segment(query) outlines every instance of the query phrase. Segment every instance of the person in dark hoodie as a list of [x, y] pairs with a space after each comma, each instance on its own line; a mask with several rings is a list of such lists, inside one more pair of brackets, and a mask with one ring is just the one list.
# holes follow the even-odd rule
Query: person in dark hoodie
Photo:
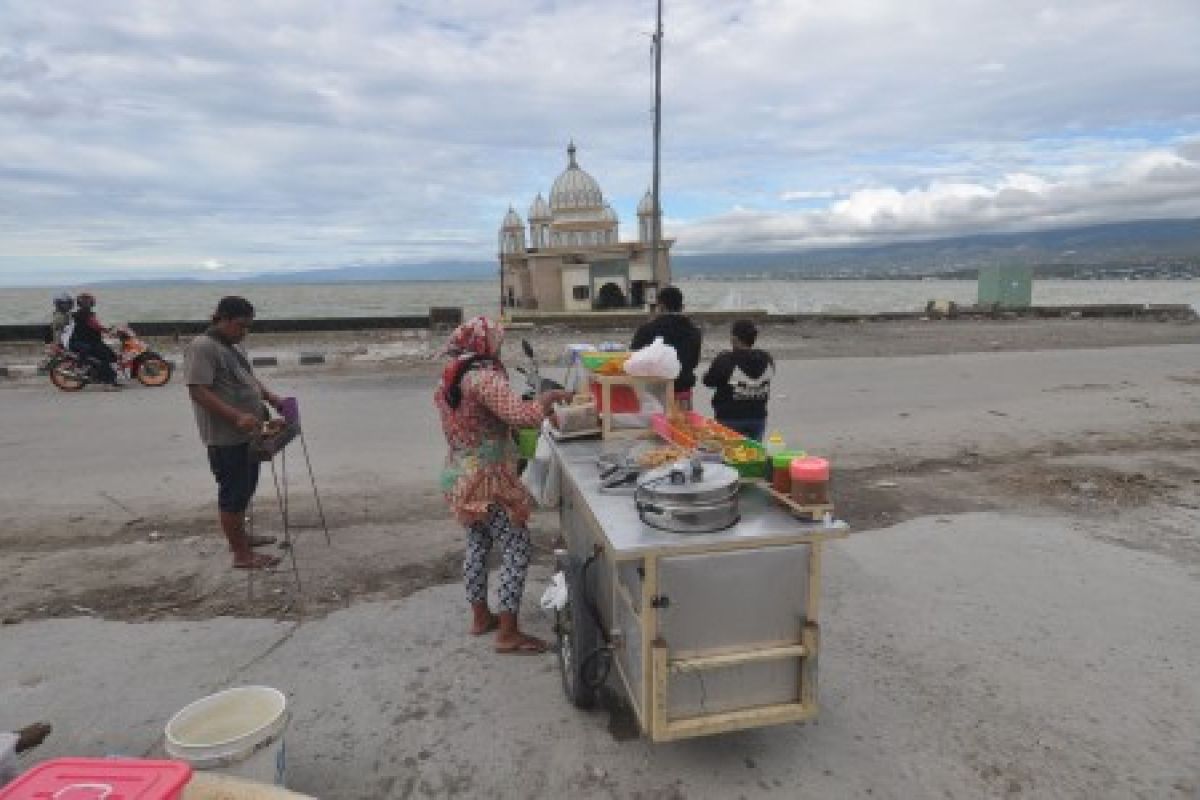
[[732, 325], [731, 339], [732, 349], [721, 353], [716, 357], [703, 377], [703, 384], [715, 390], [712, 401], [715, 417], [721, 424], [757, 441], [762, 441], [766, 425], [767, 409], [771, 381], [774, 376], [774, 363], [770, 354], [754, 347], [759, 332], [751, 320], [739, 320]]
[[677, 287], [669, 286], [658, 291], [658, 302], [663, 310], [656, 318], [640, 326], [634, 336], [631, 346], [632, 351], [651, 345], [656, 338], [661, 337], [665, 343], [675, 349], [681, 365], [681, 370], [675, 381], [676, 406], [682, 410], [690, 410], [692, 406], [692, 390], [696, 383], [695, 370], [699, 362], [702, 340], [702, 331], [683, 313], [683, 294]]

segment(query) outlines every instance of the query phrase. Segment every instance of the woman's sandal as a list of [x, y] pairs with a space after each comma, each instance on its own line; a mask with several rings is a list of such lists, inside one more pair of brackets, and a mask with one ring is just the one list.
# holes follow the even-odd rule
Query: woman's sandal
[[235, 561], [233, 565], [235, 569], [253, 570], [270, 569], [279, 565], [281, 561], [280, 557], [271, 555], [255, 553], [249, 561], [240, 562]]
[[247, 537], [249, 546], [252, 547], [263, 547], [275, 544], [277, 542], [277, 538], [272, 536], [262, 536], [252, 535]]
[[506, 655], [536, 655], [546, 653], [549, 648], [548, 644], [540, 639], [525, 634], [517, 643], [512, 645], [496, 646], [495, 653]]

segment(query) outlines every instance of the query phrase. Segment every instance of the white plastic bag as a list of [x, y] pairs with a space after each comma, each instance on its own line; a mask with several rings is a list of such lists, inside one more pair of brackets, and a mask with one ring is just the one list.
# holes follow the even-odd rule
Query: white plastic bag
[[633, 352], [625, 364], [625, 372], [632, 376], [653, 377], [669, 379], [674, 379], [678, 377], [682, 368], [674, 347], [666, 344], [661, 337], [656, 337], [651, 344], [639, 350]]
[[19, 738], [15, 733], [3, 732], [0, 736], [0, 787], [15, 779], [20, 772], [17, 758], [16, 747]]
[[541, 608], [548, 611], [556, 611], [561, 610], [566, 606], [568, 599], [568, 592], [565, 580], [565, 575], [561, 570], [552, 575], [551, 585], [546, 588], [540, 600]]
[[530, 493], [539, 507], [546, 508], [558, 507], [560, 496], [560, 478], [558, 465], [553, 460], [548, 421], [543, 426], [537, 442], [534, 458], [529, 460], [521, 476], [521, 482]]

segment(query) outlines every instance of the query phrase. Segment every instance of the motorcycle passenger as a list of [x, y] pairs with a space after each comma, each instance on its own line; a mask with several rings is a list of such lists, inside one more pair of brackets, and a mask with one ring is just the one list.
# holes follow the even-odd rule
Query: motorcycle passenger
[[103, 334], [110, 331], [99, 320], [93, 310], [96, 303], [95, 295], [85, 292], [79, 294], [76, 299], [78, 310], [73, 313], [74, 327], [69, 340], [69, 349], [85, 357], [95, 359], [97, 363], [96, 369], [99, 381], [113, 387], [117, 387], [117, 375], [112, 365], [116, 362], [118, 357], [103, 339]]
[[71, 332], [72, 320], [71, 313], [74, 307], [74, 300], [68, 292], [61, 292], [53, 298], [54, 310], [52, 314], [48, 342], [49, 348], [52, 353], [66, 347]]

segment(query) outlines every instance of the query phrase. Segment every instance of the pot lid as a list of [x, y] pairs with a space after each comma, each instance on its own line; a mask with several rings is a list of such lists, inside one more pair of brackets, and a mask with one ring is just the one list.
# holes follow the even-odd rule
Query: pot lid
[[[678, 503], [712, 503], [737, 495], [740, 477], [736, 470], [724, 464], [699, 462], [700, 475], [696, 477], [693, 472], [694, 462], [678, 462], [646, 472], [638, 481], [639, 490], [644, 497]], [[671, 482], [672, 471], [682, 472], [685, 478], [683, 483]]]

